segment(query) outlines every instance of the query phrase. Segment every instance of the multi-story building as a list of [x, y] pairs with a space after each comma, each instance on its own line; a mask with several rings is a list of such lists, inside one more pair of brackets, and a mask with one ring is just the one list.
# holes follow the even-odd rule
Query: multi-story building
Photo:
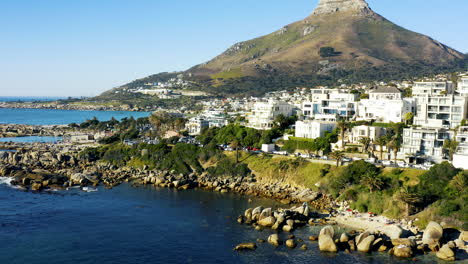
[[305, 118], [315, 118], [318, 116], [322, 119], [336, 118], [336, 116], [349, 119], [354, 117], [356, 113], [358, 94], [347, 93], [336, 90], [314, 89], [311, 102], [303, 102], [301, 107], [302, 113]]
[[358, 103], [357, 112], [357, 120], [374, 120], [387, 123], [392, 122], [401, 122], [403, 119], [405, 114], [409, 112], [413, 112], [415, 107], [415, 100], [411, 98], [402, 98], [402, 92], [398, 88], [392, 87], [380, 87], [375, 90], [371, 91], [369, 95], [369, 99], [363, 99]]
[[428, 95], [424, 96], [418, 96], [416, 99], [417, 108], [416, 115], [414, 119], [414, 124], [425, 127], [444, 128], [455, 128], [461, 124], [461, 121], [467, 117], [468, 98], [463, 96], [450, 95], [442, 96], [431, 96]]
[[456, 152], [453, 157], [453, 165], [457, 168], [461, 168], [465, 170], [468, 170], [468, 127], [464, 126], [459, 128], [456, 138], [456, 141], [460, 144], [457, 148]]
[[297, 121], [295, 127], [295, 137], [314, 139], [319, 137], [323, 137], [325, 136], [325, 132], [331, 132], [336, 128], [337, 124], [336, 122], [330, 122], [311, 120], [307, 120], [303, 121]]
[[457, 92], [458, 93], [461, 95], [466, 96], [468, 96], [468, 76], [462, 76], [459, 81], [458, 83]]
[[385, 128], [372, 126], [363, 125], [361, 126], [357, 126], [352, 128], [351, 133], [349, 138], [351, 143], [358, 144], [359, 144], [361, 139], [364, 138], [368, 138], [372, 140], [373, 141], [380, 137], [385, 135], [387, 130], [383, 129]]
[[412, 89], [412, 93], [414, 97], [425, 96], [429, 95], [430, 96], [444, 95], [451, 94], [454, 92], [454, 86], [452, 82], [415, 82]]
[[400, 150], [399, 155], [405, 157], [405, 156], [424, 157], [428, 160], [436, 162], [440, 162], [444, 160], [444, 156], [443, 145], [445, 140], [454, 138], [454, 132], [450, 130], [442, 128], [429, 128], [413, 127], [404, 129], [403, 134], [403, 143]]
[[251, 114], [248, 117], [248, 126], [252, 128], [263, 130], [271, 129], [273, 127], [273, 123], [276, 117], [280, 115], [283, 115], [287, 117], [292, 115], [294, 107], [290, 104], [282, 101], [269, 100], [268, 102], [258, 102], [254, 104]]
[[209, 121], [204, 119], [204, 118], [199, 117], [195, 117], [190, 119], [189, 120], [186, 124], [185, 127], [189, 134], [193, 136], [197, 135], [201, 135], [200, 134], [204, 128], [208, 128], [209, 126]]

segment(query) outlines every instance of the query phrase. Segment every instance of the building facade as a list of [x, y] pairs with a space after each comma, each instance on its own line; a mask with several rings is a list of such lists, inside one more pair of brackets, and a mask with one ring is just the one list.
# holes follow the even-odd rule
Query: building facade
[[248, 121], [247, 126], [253, 128], [261, 130], [267, 130], [273, 128], [273, 123], [276, 117], [280, 115], [283, 115], [287, 117], [292, 115], [293, 113], [294, 106], [285, 102], [271, 100], [267, 102], [258, 102], [254, 104], [251, 114], [247, 117]]
[[296, 123], [295, 136], [301, 138], [306, 138], [313, 139], [325, 136], [325, 132], [331, 132], [335, 129], [337, 125], [336, 122], [330, 122], [311, 120], [307, 120], [305, 121], [297, 121]]
[[457, 168], [461, 168], [465, 170], [468, 170], [468, 127], [464, 126], [459, 128], [456, 138], [456, 141], [460, 144], [457, 148], [456, 152], [453, 157], [453, 165]]
[[468, 102], [467, 97], [454, 95], [440, 96], [431, 96], [427, 95], [425, 96], [420, 96], [416, 98], [417, 109], [415, 118], [414, 119], [414, 124], [425, 127], [444, 128], [455, 128], [461, 125], [462, 120], [467, 117], [467, 112]]
[[452, 140], [454, 136], [454, 132], [450, 130], [442, 128], [429, 128], [413, 127], [404, 129], [403, 134], [403, 143], [400, 150], [400, 156], [410, 156], [419, 157], [423, 156], [428, 160], [436, 162], [441, 162], [445, 159], [443, 148], [444, 141], [448, 139]]
[[454, 86], [452, 82], [415, 82], [412, 89], [412, 93], [414, 97], [425, 96], [429, 95], [430, 96], [436, 96], [452, 94], [454, 91]]
[[371, 126], [364, 125], [360, 126], [357, 126], [352, 128], [351, 133], [349, 138], [351, 143], [355, 144], [359, 144], [361, 139], [364, 138], [368, 138], [374, 141], [378, 138], [382, 136], [386, 135], [386, 129], [385, 129], [381, 127], [377, 127]]

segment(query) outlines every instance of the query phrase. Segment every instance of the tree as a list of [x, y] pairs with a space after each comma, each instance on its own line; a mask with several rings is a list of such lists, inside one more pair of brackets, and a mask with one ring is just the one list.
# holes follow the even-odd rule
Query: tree
[[380, 149], [380, 160], [383, 160], [383, 146], [385, 146], [387, 142], [387, 138], [384, 136], [382, 136], [374, 140], [375, 144], [379, 145]]
[[447, 155], [449, 156], [449, 160], [452, 161], [453, 161], [453, 156], [455, 153], [457, 149], [459, 144], [458, 142], [454, 140], [449, 140], [449, 139], [444, 141], [443, 148]]
[[336, 55], [335, 49], [332, 47], [321, 47], [319, 52], [320, 56], [325, 58], [326, 57], [331, 57]]
[[360, 183], [368, 188], [371, 193], [377, 190], [382, 190], [383, 186], [384, 188], [385, 183], [378, 172], [374, 171], [369, 171], [361, 178], [361, 182]]
[[340, 129], [340, 133], [342, 144], [342, 148], [344, 151], [345, 147], [345, 141], [344, 139], [346, 131], [349, 127], [349, 121], [348, 123], [345, 119], [341, 119], [337, 124], [338, 128]]
[[412, 208], [417, 207], [422, 203], [423, 199], [418, 193], [414, 192], [413, 192], [407, 188], [402, 188], [398, 194], [397, 195], [397, 199], [405, 203], [406, 205], [406, 216], [410, 216], [412, 213]]
[[468, 173], [466, 172], [461, 171], [450, 181], [449, 186], [453, 188], [457, 191], [461, 193], [462, 192], [468, 187]]
[[393, 150], [394, 155], [394, 159], [395, 163], [396, 163], [398, 151], [400, 150], [401, 146], [401, 141], [396, 137], [395, 137], [387, 143], [387, 148]]
[[414, 113], [410, 112], [409, 112], [405, 114], [404, 117], [405, 123], [406, 125], [410, 125], [413, 124], [414, 117]]
[[230, 146], [233, 150], [234, 148], [236, 152], [236, 164], [240, 163], [239, 162], [239, 148], [240, 144], [238, 140], [236, 139], [231, 142]]
[[371, 145], [371, 139], [368, 137], [364, 137], [359, 139], [359, 143], [363, 145], [363, 150], [365, 153], [369, 153], [370, 143]]
[[344, 152], [342, 151], [334, 151], [329, 154], [330, 158], [334, 159], [335, 161], [336, 159], [336, 165], [337, 167], [341, 164], [340, 163], [344, 157]]

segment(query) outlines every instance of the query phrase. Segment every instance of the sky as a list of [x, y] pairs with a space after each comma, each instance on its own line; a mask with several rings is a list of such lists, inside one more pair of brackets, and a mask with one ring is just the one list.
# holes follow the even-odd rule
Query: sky
[[[186, 70], [192, 66], [209, 60], [235, 43], [270, 33], [288, 24], [306, 17], [312, 12], [319, 0], [169, 0], [0, 0], [0, 96], [93, 96], [112, 88], [155, 73]], [[468, 20], [465, 15], [468, 8], [467, 0], [439, 0], [367, 0], [372, 9], [395, 23], [414, 31], [428, 35], [464, 53], [468, 53]]]

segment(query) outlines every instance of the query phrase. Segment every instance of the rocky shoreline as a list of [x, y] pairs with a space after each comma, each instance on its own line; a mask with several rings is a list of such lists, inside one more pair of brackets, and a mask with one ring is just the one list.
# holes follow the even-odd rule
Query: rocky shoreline
[[24, 125], [4, 124], [0, 124], [0, 138], [13, 137], [39, 136], [50, 136], [57, 137], [64, 136], [69, 130], [68, 126], [64, 125], [50, 125], [46, 126], [32, 125]]
[[143, 109], [138, 107], [134, 107], [126, 104], [118, 105], [110, 105], [88, 104], [73, 104], [65, 103], [58, 101], [53, 102], [0, 102], [0, 108], [25, 109], [40, 109], [63, 110], [69, 110], [92, 111], [136, 111], [134, 112], [143, 111], [148, 111], [148, 109]]
[[[81, 187], [84, 191], [100, 185], [110, 188], [126, 182], [135, 186], [148, 185], [179, 190], [198, 189], [209, 190], [223, 193], [230, 192], [274, 199], [292, 207], [274, 210], [260, 207], [247, 209], [238, 219], [239, 223], [249, 225], [258, 230], [268, 228], [278, 232], [291, 233], [296, 229], [307, 225], [314, 226], [321, 225], [325, 226], [318, 236], [311, 236], [309, 240], [318, 241], [320, 250], [328, 252], [343, 251], [347, 252], [358, 251], [367, 253], [372, 251], [387, 252], [397, 257], [411, 258], [432, 251], [440, 258], [445, 260], [466, 259], [468, 249], [466, 245], [468, 233], [462, 232], [454, 239], [454, 230], [446, 230], [436, 223], [432, 223], [423, 231], [418, 229], [410, 222], [390, 223], [390, 219], [360, 214], [351, 210], [346, 202], [338, 203], [325, 194], [280, 183], [272, 184], [264, 184], [257, 182], [255, 175], [243, 178], [214, 177], [205, 173], [200, 175], [193, 173], [189, 175], [175, 174], [175, 172], [151, 170], [147, 168], [137, 169], [95, 162], [79, 155], [83, 147], [69, 144], [28, 144], [8, 145], [16, 152], [0, 152], [0, 177], [8, 178], [11, 185], [29, 191], [64, 190], [71, 187]], [[293, 249], [304, 241], [291, 235], [286, 241], [280, 241], [277, 233], [265, 239], [259, 239], [257, 243], [267, 242], [275, 246], [285, 245]], [[356, 231], [336, 236], [332, 225], [350, 226]], [[239, 244], [235, 249], [240, 250], [246, 249], [253, 250], [258, 246], [253, 242]], [[300, 248], [305, 251], [308, 245], [302, 244]]]

